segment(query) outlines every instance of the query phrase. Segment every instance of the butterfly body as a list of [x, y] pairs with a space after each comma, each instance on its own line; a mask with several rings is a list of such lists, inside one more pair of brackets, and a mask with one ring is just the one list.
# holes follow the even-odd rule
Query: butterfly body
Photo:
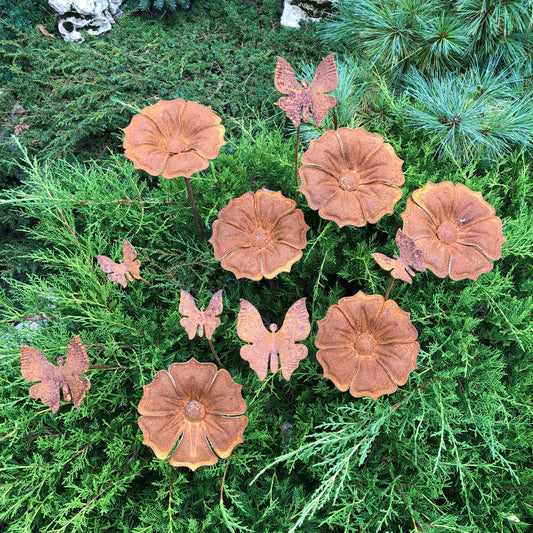
[[213, 295], [207, 308], [202, 307], [199, 311], [192, 297], [188, 292], [182, 290], [180, 293], [180, 299], [179, 310], [180, 314], [185, 315], [180, 320], [180, 324], [186, 331], [190, 340], [194, 339], [197, 331], [200, 338], [205, 334], [206, 338], [210, 340], [216, 328], [220, 325], [221, 321], [218, 317], [222, 312], [223, 308], [222, 295], [222, 289]]
[[138, 256], [136, 251], [126, 238], [123, 244], [123, 253], [124, 259], [119, 260], [119, 264], [104, 255], [97, 255], [96, 257], [101, 269], [104, 273], [108, 273], [108, 279], [119, 284], [125, 288], [127, 285], [127, 281], [132, 282], [134, 278], [137, 279], [142, 279], [140, 275], [140, 270], [141, 262], [135, 258]]
[[79, 375], [89, 370], [89, 360], [84, 346], [78, 334], [68, 344], [66, 361], [61, 357], [57, 359], [58, 367], [48, 361], [42, 352], [30, 346], [20, 346], [21, 360], [21, 373], [26, 380], [32, 382], [41, 381], [30, 387], [29, 393], [32, 398], [39, 399], [51, 408], [54, 413], [59, 409], [60, 399], [59, 389], [62, 388], [65, 401], [73, 401], [74, 405], [79, 409], [87, 391], [90, 387], [90, 381], [86, 378]]
[[414, 270], [410, 268], [409, 264], [415, 269], [421, 272], [425, 271], [422, 259], [422, 250], [417, 250], [414, 240], [409, 237], [399, 229], [396, 235], [396, 242], [400, 255], [393, 255], [392, 259], [385, 255], [380, 253], [373, 253], [371, 255], [381, 268], [391, 272], [391, 276], [396, 279], [400, 279], [412, 285], [412, 279], [415, 275]]
[[307, 347], [296, 342], [306, 339], [310, 332], [309, 316], [305, 304], [305, 298], [302, 298], [292, 305], [287, 312], [282, 326], [278, 331], [277, 324], [271, 324], [269, 332], [265, 327], [258, 311], [253, 305], [245, 300], [241, 300], [241, 308], [238, 315], [237, 332], [240, 339], [246, 342], [253, 343], [241, 347], [240, 354], [242, 358], [250, 363], [250, 367], [256, 372], [260, 380], [264, 380], [269, 368], [273, 374], [281, 368], [284, 379], [289, 380], [294, 370], [298, 367], [299, 361], [307, 357]]
[[329, 54], [317, 67], [313, 80], [310, 85], [305, 79], [299, 84], [290, 63], [277, 55], [274, 84], [279, 93], [288, 95], [279, 99], [278, 105], [285, 112], [297, 129], [301, 122], [301, 117], [307, 124], [310, 120], [310, 109], [312, 113], [315, 125], [320, 126], [330, 109], [336, 105], [336, 97], [324, 94], [332, 91], [338, 86], [338, 78], [334, 62], [334, 54]]

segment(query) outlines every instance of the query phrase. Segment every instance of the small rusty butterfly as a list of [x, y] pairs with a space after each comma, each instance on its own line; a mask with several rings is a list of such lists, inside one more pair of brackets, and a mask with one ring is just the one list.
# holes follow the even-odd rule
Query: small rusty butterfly
[[19, 346], [21, 357], [21, 373], [25, 380], [32, 382], [41, 382], [30, 387], [29, 393], [32, 398], [37, 398], [50, 407], [54, 414], [58, 411], [60, 403], [60, 387], [62, 387], [65, 401], [72, 401], [75, 407], [79, 409], [87, 391], [91, 387], [88, 379], [79, 375], [88, 371], [90, 365], [87, 353], [79, 335], [72, 338], [67, 347], [66, 361], [61, 357], [57, 358], [58, 367], [49, 362], [42, 352], [30, 346]]
[[108, 279], [119, 284], [125, 288], [127, 285], [127, 281], [132, 282], [134, 278], [147, 282], [140, 275], [140, 270], [141, 262], [136, 259], [137, 255], [137, 252], [127, 239], [123, 242], [123, 253], [124, 259], [116, 263], [106, 256], [98, 255], [96, 257], [102, 271], [108, 274]]
[[417, 250], [414, 240], [409, 237], [398, 228], [395, 239], [400, 255], [394, 255], [392, 259], [385, 255], [380, 253], [372, 253], [371, 255], [381, 268], [387, 271], [391, 271], [391, 276], [396, 279], [400, 279], [412, 285], [412, 278], [416, 273], [408, 266], [410, 265], [418, 271], [422, 272], [426, 271], [422, 259], [422, 250]]
[[223, 291], [221, 289], [213, 295], [206, 310], [202, 306], [199, 311], [192, 297], [188, 292], [181, 290], [180, 295], [179, 312], [184, 316], [180, 320], [180, 324], [186, 331], [190, 340], [194, 338], [198, 329], [198, 336], [201, 337], [205, 334], [206, 338], [210, 341], [216, 328], [220, 325], [221, 321], [217, 317], [221, 314], [223, 309], [222, 296]]
[[306, 346], [296, 342], [306, 339], [310, 332], [309, 316], [305, 303], [306, 299], [302, 298], [293, 304], [287, 312], [282, 327], [278, 331], [277, 324], [271, 324], [268, 332], [258, 311], [252, 304], [245, 300], [241, 299], [241, 307], [238, 314], [237, 333], [240, 339], [251, 344], [246, 345], [241, 347], [240, 354], [242, 358], [250, 363], [250, 367], [256, 372], [260, 381], [265, 379], [269, 366], [272, 373], [276, 373], [281, 365], [282, 376], [289, 381], [292, 373], [298, 366], [300, 361], [306, 357], [308, 351]]

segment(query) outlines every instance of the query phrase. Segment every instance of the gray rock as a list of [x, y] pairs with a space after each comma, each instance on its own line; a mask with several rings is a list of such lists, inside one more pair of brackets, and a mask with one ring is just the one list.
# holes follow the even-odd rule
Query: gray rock
[[332, 5], [331, 0], [284, 0], [284, 9], [281, 18], [281, 25], [292, 28], [299, 28], [299, 20], [311, 20], [316, 21], [323, 17], [330, 9]]
[[80, 30], [84, 30], [90, 35], [97, 35], [110, 30], [115, 21], [113, 17], [120, 18], [123, 14], [120, 8], [122, 0], [48, 0], [51, 7], [59, 14], [58, 29], [60, 33], [66, 41], [79, 42], [83, 42], [84, 38]]

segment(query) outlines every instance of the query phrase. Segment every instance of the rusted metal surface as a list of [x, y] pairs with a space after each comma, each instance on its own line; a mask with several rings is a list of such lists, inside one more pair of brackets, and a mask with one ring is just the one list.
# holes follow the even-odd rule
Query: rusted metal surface
[[282, 327], [278, 331], [277, 324], [271, 324], [269, 332], [265, 327], [258, 311], [252, 304], [245, 300], [241, 299], [241, 306], [238, 314], [237, 333], [240, 339], [251, 344], [241, 347], [240, 354], [242, 358], [250, 363], [250, 367], [256, 372], [260, 381], [265, 379], [269, 366], [272, 373], [276, 373], [281, 365], [282, 375], [286, 380], [290, 380], [292, 373], [298, 366], [300, 361], [306, 357], [308, 351], [306, 346], [297, 342], [304, 340], [309, 336], [310, 330], [309, 315], [306, 308], [304, 297], [293, 304], [287, 312]]
[[421, 189], [416, 190], [407, 201], [405, 212], [401, 214], [404, 225], [403, 231], [414, 240], [416, 247], [421, 250], [424, 265], [440, 278], [449, 275], [452, 280], [471, 279], [475, 280], [483, 273], [490, 271], [493, 267], [493, 260], [500, 259], [502, 245], [506, 240], [502, 234], [502, 220], [496, 216], [494, 207], [484, 200], [480, 192], [475, 192], [464, 185], [446, 181], [436, 184], [429, 182]]
[[75, 407], [79, 409], [87, 391], [91, 387], [88, 378], [79, 376], [88, 370], [90, 365], [87, 353], [79, 335], [72, 338], [67, 347], [66, 361], [61, 357], [57, 359], [58, 367], [49, 362], [42, 352], [30, 346], [19, 346], [21, 357], [21, 373], [25, 380], [32, 382], [41, 382], [30, 387], [29, 393], [32, 398], [37, 398], [50, 407], [54, 414], [58, 411], [60, 404], [60, 387], [62, 387], [65, 401], [72, 401]]
[[299, 171], [302, 184], [299, 190], [304, 194], [311, 208], [317, 210], [322, 218], [335, 221], [340, 227], [347, 225], [362, 227], [368, 222], [375, 223], [385, 215], [393, 212], [395, 205], [402, 196], [402, 191], [399, 186], [403, 185], [405, 180], [401, 168], [404, 161], [397, 157], [391, 145], [384, 142], [380, 135], [371, 133], [361, 127], [356, 129], [341, 128], [336, 131], [328, 130], [318, 139], [311, 141], [310, 146], [301, 159], [302, 166]]
[[416, 359], [419, 349], [419, 344], [415, 340], [419, 335], [410, 321], [410, 314], [403, 311], [394, 300], [386, 300], [380, 295], [367, 295], [360, 291], [356, 295], [339, 299], [338, 304], [330, 307], [324, 319], [318, 321], [318, 333], [315, 339], [315, 344], [318, 349], [317, 359], [324, 369], [324, 377], [331, 379], [337, 388], [342, 391], [349, 391], [354, 398], [368, 396], [375, 400], [381, 395], [393, 393], [400, 386], [405, 384], [411, 371], [417, 368]]
[[211, 363], [200, 363], [193, 358], [184, 363], [175, 363], [157, 373], [151, 384], [143, 386], [144, 392], [137, 409], [141, 415], [138, 422], [144, 436], [143, 444], [149, 445], [159, 459], [166, 459], [170, 456], [170, 465], [175, 466], [184, 466], [194, 470], [199, 467], [215, 464], [219, 458], [228, 458], [236, 445], [243, 442], [243, 434], [249, 419], [244, 414], [247, 408], [241, 394], [242, 386], [234, 382], [227, 370], [217, 370], [216, 365]]
[[302, 250], [307, 244], [306, 233], [309, 228], [305, 222], [303, 212], [295, 207], [295, 202], [278, 192], [261, 189], [255, 193], [248, 192], [238, 198], [231, 199], [226, 207], [218, 213], [218, 218], [213, 224], [213, 234], [209, 241], [213, 246], [215, 258], [220, 261], [222, 267], [234, 273], [237, 278], [246, 278], [257, 281], [263, 278], [271, 279], [281, 272], [289, 272], [293, 264], [303, 256]]
[[96, 258], [102, 271], [108, 274], [108, 279], [119, 284], [125, 288], [127, 285], [127, 281], [132, 282], [134, 278], [137, 279], [141, 279], [140, 272], [141, 261], [136, 259], [137, 255], [136, 251], [129, 241], [126, 239], [123, 244], [123, 253], [124, 259], [116, 263], [106, 256], [101, 255], [97, 255]]
[[192, 340], [198, 330], [198, 336], [201, 337], [205, 334], [206, 338], [210, 340], [216, 328], [220, 325], [221, 321], [218, 317], [223, 311], [222, 290], [220, 290], [213, 295], [205, 311], [203, 306], [199, 311], [192, 297], [188, 292], [181, 290], [180, 294], [179, 313], [184, 316], [180, 320], [180, 324], [186, 331], [190, 340]]
[[422, 251], [417, 249], [414, 241], [398, 228], [395, 239], [400, 255], [394, 255], [392, 259], [382, 253], [372, 253], [371, 256], [378, 264], [383, 269], [391, 272], [391, 276], [396, 279], [400, 279], [412, 285], [412, 278], [416, 273], [410, 268], [409, 264], [416, 270], [423, 272], [425, 269], [422, 258]]
[[123, 130], [125, 134], [123, 145], [126, 157], [133, 161], [135, 168], [144, 170], [155, 177], [162, 173], [163, 178], [170, 179], [181, 176], [188, 178], [196, 172], [206, 169], [209, 165], [209, 159], [216, 158], [221, 147], [226, 144], [223, 139], [225, 128], [220, 124], [221, 120], [212, 110], [210, 106], [204, 106], [195, 102], [176, 99], [169, 101], [161, 101], [145, 108], [138, 114], [133, 117], [129, 125]]
[[297, 129], [301, 122], [302, 114], [304, 122], [308, 123], [310, 119], [309, 107], [313, 116], [313, 123], [319, 127], [330, 109], [336, 105], [336, 100], [334, 96], [325, 94], [334, 91], [338, 84], [338, 78], [334, 61], [334, 54], [330, 54], [322, 60], [316, 70], [313, 80], [310, 85], [305, 78], [300, 85], [292, 68], [286, 60], [278, 56], [275, 71], [274, 85], [277, 91], [288, 96], [280, 98], [278, 104]]

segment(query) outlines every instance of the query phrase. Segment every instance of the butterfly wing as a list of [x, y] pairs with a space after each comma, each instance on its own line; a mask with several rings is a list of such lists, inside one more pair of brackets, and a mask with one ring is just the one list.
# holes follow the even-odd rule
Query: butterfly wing
[[[253, 343], [241, 347], [240, 352], [241, 358], [249, 362], [252, 369], [257, 373], [258, 377], [261, 381], [265, 379], [268, 370], [269, 360], [271, 353], [271, 334], [265, 327], [258, 311], [252, 304], [245, 300], [241, 299], [240, 302], [241, 306], [238, 314], [237, 325], [237, 333], [240, 339], [248, 343]], [[272, 354], [272, 357], [277, 357], [277, 354]]]
[[180, 294], [179, 313], [184, 316], [180, 320], [180, 324], [186, 331], [190, 341], [194, 338], [196, 334], [198, 326], [203, 324], [202, 316], [195, 303], [192, 297], [188, 292], [181, 290]]
[[29, 393], [32, 398], [39, 399], [51, 408], [52, 412], [56, 413], [59, 408], [60, 402], [59, 388], [64, 384], [64, 378], [60, 368], [57, 367], [48, 361], [42, 352], [34, 348], [27, 346], [20, 346], [21, 360], [21, 373], [25, 380], [32, 382], [40, 381], [42, 382], [30, 387]]
[[203, 320], [205, 329], [205, 333], [206, 337], [210, 340], [216, 328], [220, 325], [221, 321], [217, 316], [221, 314], [223, 310], [223, 303], [222, 296], [223, 290], [219, 290], [213, 295], [207, 308], [203, 314]]
[[282, 374], [285, 379], [289, 380], [293, 372], [298, 366], [300, 361], [307, 356], [308, 350], [305, 345], [296, 343], [296, 341], [301, 341], [306, 339], [310, 333], [310, 328], [309, 315], [306, 308], [306, 299], [302, 298], [293, 304], [287, 312], [281, 329], [275, 333], [275, 345], [280, 357], [280, 361]]
[[66, 401], [71, 399], [75, 407], [79, 409], [87, 391], [90, 387], [90, 381], [85, 377], [78, 376], [88, 371], [90, 364], [88, 355], [79, 335], [77, 335], [68, 343], [67, 350], [66, 363], [59, 369], [62, 371], [66, 384], [63, 388], [63, 394]]
[[333, 91], [338, 86], [338, 77], [334, 61], [334, 54], [330, 54], [320, 63], [316, 70], [314, 78], [307, 90], [307, 99], [311, 108], [315, 125], [320, 126], [322, 122], [327, 115], [329, 110], [335, 106], [337, 102], [334, 96], [325, 94]]
[[124, 262], [129, 272], [133, 277], [137, 279], [141, 279], [140, 272], [140, 268], [141, 264], [140, 260], [136, 260], [137, 255], [136, 251], [129, 241], [126, 239], [123, 244], [123, 250]]
[[96, 258], [102, 271], [108, 274], [108, 278], [110, 281], [117, 282], [125, 288], [127, 285], [125, 274], [121, 269], [121, 265], [113, 261], [109, 258], [101, 255], [97, 255]]
[[407, 282], [407, 283], [412, 284], [412, 280], [403, 264], [401, 264], [397, 259], [392, 259], [385, 255], [380, 253], [372, 253], [371, 256], [378, 264], [381, 268], [387, 271], [391, 271], [391, 276], [396, 279], [400, 279]]
[[303, 103], [303, 98], [304, 88], [297, 80], [293, 70], [289, 63], [281, 57], [277, 56], [277, 61], [275, 71], [274, 84], [277, 91], [288, 96], [280, 98], [278, 102], [279, 107], [285, 112], [296, 128], [298, 127], [301, 121], [301, 114]]
[[416, 242], [401, 230], [399, 228], [395, 238], [400, 256], [400, 260], [404, 262], [406, 265], [410, 265], [417, 270], [421, 272], [425, 271], [422, 259], [422, 251], [416, 249]]

